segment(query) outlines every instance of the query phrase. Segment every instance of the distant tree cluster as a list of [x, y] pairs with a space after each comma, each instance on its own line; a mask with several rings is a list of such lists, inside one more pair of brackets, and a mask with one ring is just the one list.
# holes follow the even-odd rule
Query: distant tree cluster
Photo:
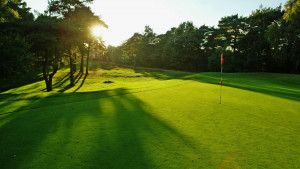
[[35, 19], [26, 3], [21, 0], [0, 0], [0, 77], [5, 77], [21, 75], [37, 67], [41, 68], [48, 92], [52, 90], [52, 79], [61, 65], [67, 62], [70, 67], [70, 86], [74, 85], [74, 74], [77, 70], [75, 65], [80, 64], [80, 73], [84, 74], [84, 63], [86, 59], [86, 66], [85, 73], [88, 74], [89, 59], [91, 49], [102, 56], [101, 60], [110, 61], [120, 64], [132, 65], [133, 67], [140, 66], [172, 69], [190, 71], [220, 71], [220, 55], [224, 53], [225, 62], [224, 71], [229, 72], [267, 72], [300, 73], [300, 0], [288, 0], [283, 10], [281, 6], [274, 8], [260, 8], [254, 11], [247, 17], [234, 15], [221, 18], [217, 27], [203, 26], [195, 27], [192, 22], [185, 22], [161, 35], [155, 34], [150, 26], [146, 26], [142, 34], [136, 33], [121, 45], [117, 47], [110, 46], [106, 48], [100, 39], [92, 36], [90, 30], [93, 25], [100, 25], [107, 27], [100, 17], [95, 15], [88, 5], [94, 0], [49, 0], [47, 9], [43, 14], [39, 14]]
[[144, 34], [136, 33], [121, 45], [117, 47], [108, 46], [106, 55], [114, 63], [133, 65], [164, 68], [189, 71], [220, 71], [220, 55], [224, 52], [225, 62], [224, 71], [229, 72], [269, 72], [296, 73], [300, 73], [300, 0], [289, 0], [284, 7], [283, 11], [281, 6], [274, 8], [265, 8], [261, 7], [253, 12], [247, 17], [235, 15], [223, 17], [216, 28], [203, 25], [198, 28], [194, 26], [192, 22], [185, 22], [181, 24], [176, 28], [172, 28], [164, 34], [159, 35], [155, 34], [149, 26], [145, 27]]
[[0, 60], [0, 76], [5, 77], [24, 73], [35, 67], [41, 67], [46, 85], [47, 91], [52, 91], [52, 79], [61, 64], [65, 61], [69, 62], [70, 68], [70, 86], [74, 85], [74, 79], [73, 75], [76, 71], [76, 64], [80, 62], [80, 72], [84, 73], [84, 57], [87, 56], [86, 74], [88, 74], [89, 51], [91, 47], [95, 46], [104, 48], [102, 42], [98, 39], [92, 36], [90, 32], [91, 26], [98, 25], [107, 26], [99, 17], [95, 15], [87, 5], [93, 0], [49, 0], [48, 7], [44, 14], [39, 14], [35, 20], [26, 3], [21, 0], [0, 0]]

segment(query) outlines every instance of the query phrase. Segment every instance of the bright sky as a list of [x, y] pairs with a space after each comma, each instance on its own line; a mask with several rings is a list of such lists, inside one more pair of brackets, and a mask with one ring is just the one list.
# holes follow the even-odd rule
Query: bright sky
[[[103, 31], [103, 39], [107, 45], [110, 44], [115, 46], [119, 45], [124, 41], [131, 37], [136, 32], [143, 33], [145, 25], [149, 25], [155, 31], [153, 32], [160, 34], [164, 33], [172, 27], [176, 27], [181, 23], [185, 21], [191, 21], [198, 27], [204, 24], [208, 26], [216, 26], [221, 17], [237, 14], [247, 16], [253, 11], [259, 8], [261, 4], [265, 7], [276, 7], [281, 4], [284, 5], [287, 0], [210, 0], [94, 0], [94, 2], [91, 6], [92, 10], [98, 15], [100, 15], [102, 19], [109, 27], [108, 29]], [[29, 7], [42, 13], [47, 8], [47, 0], [25, 0]]]

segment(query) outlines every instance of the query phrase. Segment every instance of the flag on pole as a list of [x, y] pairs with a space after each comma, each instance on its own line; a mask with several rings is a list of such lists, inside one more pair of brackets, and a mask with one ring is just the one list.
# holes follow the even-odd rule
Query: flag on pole
[[221, 64], [223, 67], [224, 61], [223, 55], [224, 56], [222, 52], [221, 59]]

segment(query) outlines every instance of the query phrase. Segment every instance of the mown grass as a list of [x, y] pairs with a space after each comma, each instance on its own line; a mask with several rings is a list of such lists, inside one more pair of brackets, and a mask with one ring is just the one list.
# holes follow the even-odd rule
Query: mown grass
[[140, 69], [136, 71], [131, 69], [112, 66], [107, 66], [100, 68], [94, 68], [88, 76], [76, 74], [76, 83], [75, 87], [69, 87], [68, 70], [64, 68], [55, 75], [53, 92], [45, 92], [45, 83], [38, 78], [25, 80], [19, 79], [24, 84], [18, 85], [12, 84], [14, 88], [6, 90], [10, 84], [6, 81], [5, 88], [0, 95], [0, 164], [1, 168], [300, 168], [300, 135], [300, 87], [300, 76], [296, 75], [261, 73], [224, 73], [223, 100], [219, 105], [219, 73], [193, 73], [173, 71]]

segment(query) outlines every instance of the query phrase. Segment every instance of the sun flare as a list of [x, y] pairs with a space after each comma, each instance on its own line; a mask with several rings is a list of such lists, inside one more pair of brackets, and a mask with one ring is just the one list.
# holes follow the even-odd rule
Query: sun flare
[[101, 36], [103, 31], [101, 27], [97, 26], [92, 28], [92, 32], [94, 36]]

